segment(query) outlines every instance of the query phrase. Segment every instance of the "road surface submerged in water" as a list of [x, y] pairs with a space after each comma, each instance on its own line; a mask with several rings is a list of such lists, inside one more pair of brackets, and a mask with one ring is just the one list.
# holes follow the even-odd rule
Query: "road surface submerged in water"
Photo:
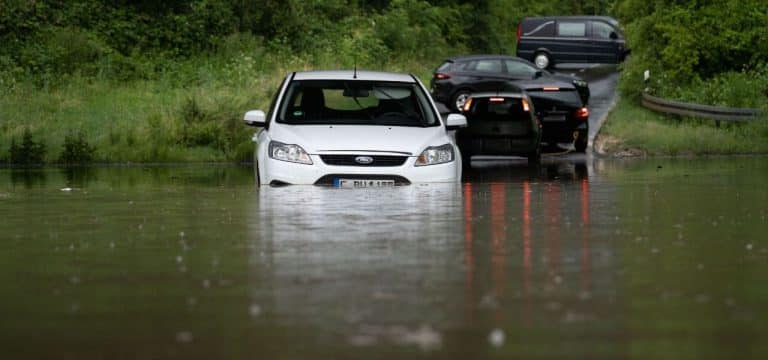
[[439, 356], [446, 358], [512, 357], [659, 358], [755, 358], [767, 352], [768, 291], [763, 281], [768, 275], [768, 157], [689, 160], [605, 161], [599, 160], [546, 160], [539, 170], [514, 161], [480, 161], [463, 184], [416, 185], [384, 189], [338, 189], [309, 186], [255, 188], [251, 168], [218, 166], [0, 170], [0, 274], [3, 315], [0, 342], [7, 358], [334, 358]]

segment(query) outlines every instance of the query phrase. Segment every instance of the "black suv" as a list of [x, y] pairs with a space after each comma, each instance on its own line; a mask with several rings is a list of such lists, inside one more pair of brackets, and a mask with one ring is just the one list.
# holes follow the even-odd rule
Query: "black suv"
[[584, 151], [587, 146], [588, 120], [588, 111], [586, 107], [590, 94], [588, 84], [578, 77], [551, 73], [545, 70], [537, 69], [532, 63], [516, 57], [501, 55], [476, 55], [450, 58], [435, 69], [431, 83], [431, 90], [433, 98], [455, 111], [461, 111], [467, 99], [474, 93], [503, 91], [520, 89], [526, 92], [532, 100], [537, 116], [543, 124], [543, 141], [549, 144], [573, 142], [577, 151]]
[[562, 89], [577, 90], [585, 106], [588, 102], [590, 92], [587, 82], [578, 77], [560, 74], [554, 74], [544, 70], [537, 69], [531, 62], [517, 57], [502, 55], [475, 55], [449, 58], [435, 69], [430, 84], [433, 98], [447, 106], [452, 110], [459, 111], [468, 95], [473, 92], [496, 91], [505, 89], [511, 84], [526, 90], [530, 88], [556, 87]]
[[619, 29], [618, 21], [612, 18], [604, 16], [551, 16], [547, 17], [531, 17], [522, 19], [518, 26], [517, 33], [517, 56], [533, 62], [539, 68], [543, 69], [551, 67], [557, 63], [606, 63], [613, 64], [623, 61], [629, 52], [624, 38]]
[[462, 155], [463, 166], [470, 167], [472, 155], [514, 155], [527, 157], [529, 164], [539, 163], [541, 151], [541, 123], [535, 114], [535, 110], [531, 100], [524, 91], [513, 91], [472, 94], [464, 104], [463, 112], [467, 118], [467, 127], [457, 130], [456, 139]]

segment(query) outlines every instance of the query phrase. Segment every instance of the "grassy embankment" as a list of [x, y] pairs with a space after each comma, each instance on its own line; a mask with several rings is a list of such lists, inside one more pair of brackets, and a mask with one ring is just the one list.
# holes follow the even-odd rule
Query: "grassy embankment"
[[[56, 88], [40, 89], [31, 84], [20, 84], [0, 97], [0, 159], [7, 155], [12, 139], [19, 143], [25, 131], [30, 130], [35, 141], [43, 143], [46, 148], [44, 159], [47, 163], [58, 163], [66, 135], [82, 133], [85, 141], [93, 147], [93, 160], [97, 162], [238, 161], [249, 160], [253, 147], [249, 137], [255, 130], [241, 124], [242, 114], [249, 109], [267, 109], [273, 93], [287, 73], [294, 70], [351, 68], [343, 63], [304, 59], [267, 63], [244, 55], [228, 61], [210, 60], [197, 60], [182, 64], [184, 75], [166, 74], [157, 79], [123, 82], [72, 77]], [[413, 72], [426, 81], [432, 65], [399, 62], [384, 65], [387, 70]]]
[[[623, 66], [620, 88], [622, 99], [611, 114], [602, 130], [597, 145], [611, 155], [673, 155], [740, 154], [768, 153], [768, 36], [768, 3], [760, 0], [723, 1], [716, 4], [690, 1], [674, 2], [648, 2], [644, 0], [624, 0], [615, 4], [613, 11], [622, 21], [633, 54]], [[716, 106], [760, 108], [763, 112], [762, 118], [745, 124], [725, 124], [720, 128], [716, 128], [714, 121], [668, 116], [640, 107], [640, 92], [647, 87], [652, 94], [662, 98]], [[650, 70], [651, 78], [646, 84], [643, 80], [644, 70]], [[725, 11], [731, 15], [727, 17], [719, 16]]]
[[716, 128], [714, 120], [693, 119], [661, 114], [647, 109], [628, 99], [621, 99], [609, 115], [601, 130], [595, 145], [595, 150], [602, 154], [610, 156], [652, 156], [659, 155], [677, 156], [723, 154], [768, 154], [768, 119], [764, 117], [745, 124], [722, 123], [720, 128]]

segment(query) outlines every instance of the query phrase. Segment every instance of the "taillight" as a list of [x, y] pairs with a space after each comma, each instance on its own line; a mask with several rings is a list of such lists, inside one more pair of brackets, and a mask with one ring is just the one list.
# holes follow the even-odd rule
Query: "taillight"
[[522, 34], [522, 24], [520, 24], [518, 25], [517, 34], [517, 41], [519, 44]]
[[529, 112], [530, 110], [530, 106], [527, 100], [526, 99], [522, 99], [521, 104], [522, 102], [523, 111], [525, 112]]
[[435, 73], [434, 76], [435, 79], [440, 80], [449, 79], [450, 77], [451, 76], [445, 73]]
[[575, 116], [577, 119], [584, 120], [588, 119], [589, 115], [589, 111], [587, 107], [582, 107], [575, 111]]
[[506, 100], [502, 97], [491, 97], [489, 100], [490, 102], [495, 103], [502, 103]]
[[560, 90], [559, 87], [543, 87], [542, 91], [558, 91]]
[[468, 112], [470, 110], [473, 99], [474, 98], [468, 98], [463, 107], [463, 111], [466, 112]]

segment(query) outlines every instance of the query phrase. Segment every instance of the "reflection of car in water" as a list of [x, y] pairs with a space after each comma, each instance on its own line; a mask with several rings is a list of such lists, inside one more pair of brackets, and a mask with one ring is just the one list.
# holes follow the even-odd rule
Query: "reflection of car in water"
[[517, 56], [531, 61], [539, 68], [543, 69], [552, 67], [558, 63], [599, 63], [614, 64], [623, 61], [629, 51], [624, 38], [619, 29], [618, 21], [612, 18], [604, 16], [551, 16], [547, 17], [531, 17], [522, 19], [518, 26], [517, 35]]
[[457, 182], [461, 176], [461, 162], [455, 142], [449, 131], [467, 125], [463, 115], [450, 114], [444, 123], [424, 87], [415, 76], [402, 74], [356, 71], [314, 71], [292, 73], [287, 76], [275, 97], [268, 115], [259, 110], [247, 112], [244, 119], [247, 125], [265, 127], [253, 138], [257, 145], [255, 160], [258, 179], [261, 184], [309, 184], [362, 187], [402, 185], [425, 182]]
[[[344, 323], [343, 318], [351, 316], [366, 324], [378, 324], [383, 319], [408, 326], [415, 319], [413, 315], [434, 310], [433, 305], [424, 301], [424, 281], [436, 286], [442, 283], [453, 284], [461, 280], [464, 275], [454, 267], [455, 256], [445, 254], [461, 248], [463, 232], [462, 211], [462, 186], [455, 183], [438, 183], [379, 189], [341, 189], [318, 187], [262, 187], [258, 193], [258, 200], [253, 203], [252, 237], [257, 245], [251, 250], [256, 263], [265, 264], [254, 270], [263, 279], [254, 290], [254, 301], [281, 319], [294, 319], [305, 327], [324, 328]], [[409, 303], [411, 307], [405, 312], [391, 306], [393, 297], [400, 303]], [[441, 293], [442, 298], [449, 298], [450, 292]]]
[[464, 105], [464, 113], [467, 118], [468, 126], [457, 131], [457, 141], [462, 154], [462, 160], [465, 168], [469, 168], [472, 155], [513, 155], [527, 157], [530, 164], [537, 164], [540, 159], [541, 126], [529, 97], [521, 91], [513, 92], [508, 91], [500, 93], [476, 93], [471, 95]]

